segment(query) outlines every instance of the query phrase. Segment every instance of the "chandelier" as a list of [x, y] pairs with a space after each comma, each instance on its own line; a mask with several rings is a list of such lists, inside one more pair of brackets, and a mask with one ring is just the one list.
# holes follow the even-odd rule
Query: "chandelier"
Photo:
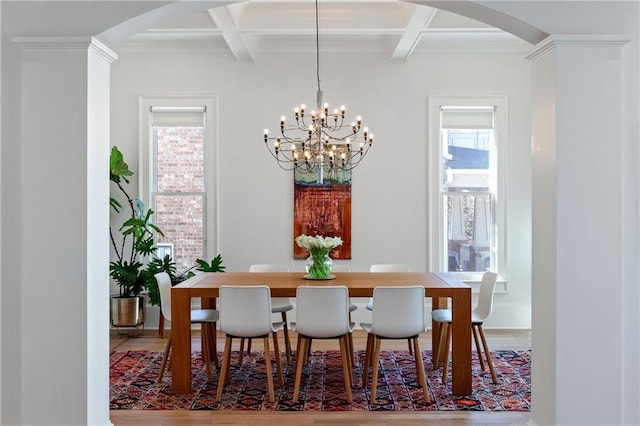
[[329, 104], [323, 102], [323, 94], [320, 83], [319, 24], [318, 0], [315, 1], [316, 43], [317, 109], [308, 111], [304, 104], [294, 109], [294, 121], [287, 122], [285, 115], [281, 116], [279, 136], [270, 136], [267, 128], [264, 132], [264, 141], [267, 148], [282, 169], [306, 173], [313, 173], [317, 175], [317, 183], [323, 183], [324, 176], [351, 170], [357, 166], [367, 153], [373, 143], [374, 135], [370, 133], [367, 127], [363, 127], [361, 117], [357, 116], [356, 120], [349, 124], [345, 119], [346, 113], [345, 105], [330, 112]]

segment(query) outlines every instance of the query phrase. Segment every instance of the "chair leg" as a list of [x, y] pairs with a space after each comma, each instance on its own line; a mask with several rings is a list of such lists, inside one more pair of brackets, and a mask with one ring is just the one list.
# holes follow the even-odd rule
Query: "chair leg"
[[442, 344], [443, 340], [443, 333], [445, 332], [443, 323], [438, 323], [437, 325], [439, 338], [432, 361], [432, 369], [438, 369], [438, 367], [443, 350]]
[[481, 348], [479, 342], [478, 333], [476, 327], [477, 326], [472, 326], [472, 330], [473, 336], [475, 343], [479, 361], [481, 369], [482, 370], [484, 371], [485, 369], [484, 361], [483, 360]]
[[424, 398], [427, 403], [431, 402], [425, 375], [424, 364], [421, 351], [418, 337], [414, 337], [416, 338], [411, 339], [413, 343], [414, 349], [414, 356], [416, 364], [416, 371], [418, 378], [418, 383], [422, 386], [423, 390]]
[[482, 325], [477, 325], [480, 336], [483, 344], [485, 355], [487, 359], [487, 363], [488, 363], [492, 378], [494, 384], [498, 383], [497, 377], [494, 368], [493, 363], [491, 359], [491, 355], [486, 340]]
[[356, 360], [354, 347], [353, 338], [353, 333], [348, 333], [349, 352], [350, 356], [351, 364], [353, 366], [357, 364], [357, 360]]
[[210, 355], [210, 351], [208, 335], [208, 326], [204, 323], [200, 324], [201, 330], [201, 341], [202, 355], [203, 361], [205, 365], [205, 369], [207, 377], [207, 381], [210, 382], [211, 380]]
[[371, 388], [370, 403], [373, 404], [375, 403], [377, 390], [377, 382], [379, 370], [379, 357], [380, 353], [381, 339], [375, 337], [375, 348], [372, 360], [371, 361], [373, 364], [373, 368]]
[[160, 312], [159, 320], [158, 331], [160, 338], [163, 339], [164, 337], [164, 327], [165, 319], [164, 315]]
[[217, 334], [216, 327], [217, 327], [216, 323], [210, 323], [209, 326], [211, 331], [212, 339], [212, 348], [214, 365], [217, 370], [219, 367], [219, 362], [217, 350]]
[[[278, 376], [278, 382], [280, 387], [283, 387], [283, 373], [281, 363], [281, 357], [280, 353], [278, 340], [276, 332], [272, 332], [272, 336], [274, 343], [274, 355]], [[271, 359], [270, 354], [265, 353], [265, 357], [269, 356], [269, 360]], [[268, 365], [270, 366], [270, 361]], [[266, 358], [265, 361], [266, 363]]]
[[270, 354], [269, 339], [268, 335], [263, 338], [264, 344], [264, 349], [265, 363], [267, 378], [268, 393], [270, 402], [275, 402], [275, 397], [273, 380], [273, 376], [271, 362]]
[[284, 322], [284, 326], [283, 331], [284, 336], [285, 350], [287, 362], [287, 364], [291, 364], [291, 346], [288, 327], [287, 317], [286, 312], [281, 312], [282, 321]]
[[[240, 341], [239, 353], [238, 358], [238, 365], [241, 365], [243, 360], [244, 348], [245, 342], [245, 338], [241, 338]], [[249, 343], [250, 345], [250, 341], [249, 339]]]
[[373, 354], [374, 346], [374, 338], [373, 334], [369, 333], [367, 335], [367, 340], [365, 354], [365, 358], [364, 363], [362, 369], [362, 387], [366, 389], [367, 380], [369, 372], [369, 367], [371, 364], [371, 359]]
[[294, 388], [292, 400], [293, 404], [298, 402], [299, 391], [304, 361], [305, 357], [306, 359], [307, 351], [308, 339], [304, 336], [298, 335], [298, 350], [296, 356], [296, 365], [294, 383]]
[[448, 375], [449, 363], [450, 348], [451, 338], [451, 332], [452, 328], [450, 324], [447, 323], [445, 326], [446, 328], [445, 344], [444, 349], [443, 368], [442, 383], [445, 383]]
[[353, 386], [354, 381], [353, 380], [353, 351], [352, 346], [351, 333], [349, 333], [343, 337], [345, 343], [346, 355], [351, 386]]
[[307, 337], [306, 339], [305, 354], [304, 352], [303, 364], [307, 364], [309, 359], [311, 355], [311, 348], [313, 340], [313, 339]]
[[346, 400], [347, 403], [352, 403], [352, 398], [351, 385], [352, 381], [350, 363], [350, 357], [348, 345], [349, 345], [347, 335], [339, 337], [340, 349], [343, 367], [344, 382], [345, 386]]
[[216, 401], [220, 401], [221, 399], [223, 389], [228, 373], [230, 361], [231, 349], [232, 338], [226, 335], [225, 345], [222, 363], [221, 369], [218, 381], [217, 392], [216, 397]]
[[166, 364], [171, 346], [172, 341], [171, 340], [171, 335], [170, 333], [165, 347], [165, 348], [162, 360], [161, 362], [159, 374], [157, 380], [158, 384], [162, 380], [164, 373]]

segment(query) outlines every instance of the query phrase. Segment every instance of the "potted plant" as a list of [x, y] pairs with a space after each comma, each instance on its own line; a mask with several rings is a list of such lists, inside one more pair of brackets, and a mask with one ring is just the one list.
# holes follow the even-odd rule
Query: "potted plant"
[[[133, 175], [118, 148], [113, 146], [110, 157], [110, 179], [125, 199], [128, 215], [118, 230], [122, 239], [116, 240], [113, 229], [110, 224], [110, 240], [115, 253], [115, 259], [109, 265], [110, 275], [119, 288], [119, 293], [111, 296], [111, 324], [117, 327], [137, 327], [143, 324], [145, 319], [145, 295], [149, 293], [151, 305], [159, 305], [159, 296], [154, 275], [163, 270], [171, 275], [175, 274], [175, 265], [168, 255], [163, 259], [155, 258], [155, 234], [164, 234], [152, 221], [153, 210], [147, 209], [139, 198], [133, 199], [129, 194], [125, 186], [130, 183], [128, 178]], [[121, 202], [111, 196], [110, 204], [114, 211], [119, 214], [125, 211]]]

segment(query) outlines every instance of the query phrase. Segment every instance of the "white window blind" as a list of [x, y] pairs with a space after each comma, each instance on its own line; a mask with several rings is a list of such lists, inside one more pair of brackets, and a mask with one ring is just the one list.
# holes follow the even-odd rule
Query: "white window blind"
[[151, 125], [155, 127], [166, 126], [204, 127], [206, 107], [151, 107]]
[[494, 129], [494, 107], [471, 107], [463, 108], [441, 107], [441, 128], [446, 129]]

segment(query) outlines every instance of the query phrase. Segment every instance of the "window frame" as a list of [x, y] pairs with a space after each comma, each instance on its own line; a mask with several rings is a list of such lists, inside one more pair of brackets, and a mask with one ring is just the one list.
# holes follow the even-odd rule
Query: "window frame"
[[138, 139], [139, 156], [138, 160], [139, 174], [138, 189], [140, 198], [151, 206], [156, 204], [151, 198], [155, 177], [154, 170], [151, 166], [155, 160], [155, 149], [152, 142], [151, 123], [151, 107], [205, 107], [204, 156], [204, 222], [203, 226], [204, 238], [204, 252], [205, 260], [218, 254], [219, 241], [218, 222], [217, 217], [219, 170], [218, 151], [218, 97], [210, 95], [195, 95], [159, 96], [138, 96], [138, 122], [139, 128]]
[[[428, 147], [427, 151], [428, 181], [427, 210], [428, 214], [427, 239], [429, 248], [427, 262], [430, 271], [448, 272], [448, 256], [447, 231], [445, 224], [446, 207], [444, 201], [443, 191], [440, 186], [440, 177], [442, 173], [442, 153], [443, 147], [440, 138], [440, 107], [473, 107], [492, 106], [496, 109], [494, 113], [495, 127], [495, 150], [494, 154], [496, 163], [495, 194], [492, 207], [495, 230], [493, 251], [491, 255], [495, 257], [494, 264], [495, 272], [505, 278], [507, 274], [507, 252], [506, 248], [507, 234], [506, 195], [507, 191], [508, 149], [508, 100], [506, 96], [428, 96]], [[461, 271], [459, 272], [450, 272], [463, 281], [480, 281], [483, 271]]]

